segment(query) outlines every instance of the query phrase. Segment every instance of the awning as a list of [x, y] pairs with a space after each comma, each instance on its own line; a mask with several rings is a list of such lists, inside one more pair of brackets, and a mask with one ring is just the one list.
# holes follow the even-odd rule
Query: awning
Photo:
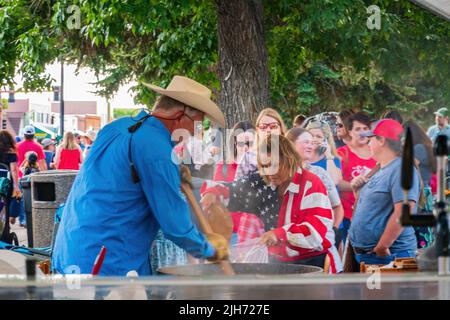
[[42, 139], [47, 138], [54, 139], [56, 136], [56, 134], [43, 126], [36, 124], [32, 124], [33, 127], [35, 127], [35, 135], [36, 139]]
[[449, 21], [450, 21], [450, 0], [410, 0], [413, 2], [444, 18]]

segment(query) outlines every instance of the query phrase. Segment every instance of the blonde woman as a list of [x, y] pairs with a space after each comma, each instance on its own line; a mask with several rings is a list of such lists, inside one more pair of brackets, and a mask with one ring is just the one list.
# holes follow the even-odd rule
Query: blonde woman
[[284, 136], [287, 131], [286, 126], [284, 122], [279, 113], [275, 110], [271, 108], [264, 108], [260, 113], [257, 118], [255, 126], [257, 132], [257, 136], [262, 138], [268, 134], [268, 133], [280, 135]]
[[313, 120], [307, 124], [306, 129], [312, 134], [315, 147], [315, 151], [313, 156], [310, 161], [311, 165], [321, 167], [326, 170], [337, 186], [342, 179], [341, 163], [338, 156], [330, 126], [326, 122], [318, 120]]
[[83, 156], [81, 148], [76, 141], [75, 135], [71, 132], [66, 132], [63, 139], [61, 145], [57, 148], [55, 156], [55, 163], [57, 169], [62, 169], [79, 170], [80, 165], [83, 161]]

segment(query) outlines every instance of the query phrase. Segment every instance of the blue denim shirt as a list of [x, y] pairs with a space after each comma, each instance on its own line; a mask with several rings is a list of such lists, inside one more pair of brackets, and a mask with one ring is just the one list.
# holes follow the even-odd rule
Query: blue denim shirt
[[[359, 196], [353, 216], [349, 234], [350, 240], [353, 246], [358, 248], [371, 249], [375, 247], [383, 234], [389, 219], [394, 209], [394, 204], [403, 201], [403, 191], [400, 178], [401, 170], [401, 159], [397, 158], [385, 167], [378, 171], [361, 190]], [[393, 253], [400, 251], [417, 249], [417, 243], [415, 233], [413, 227], [405, 227], [402, 232], [389, 249]], [[417, 211], [417, 205], [420, 195], [420, 186], [418, 172], [414, 168], [413, 185], [408, 195], [410, 201], [416, 201], [413, 213]]]
[[[157, 231], [161, 229], [167, 238], [196, 257], [211, 257], [214, 253], [214, 249], [199, 232], [191, 220], [187, 203], [181, 192], [179, 168], [171, 159], [173, 146], [169, 132], [157, 118], [149, 118], [134, 134], [132, 146], [132, 156], [141, 181], [136, 184], [132, 181], [128, 156], [128, 150], [130, 135], [127, 128], [137, 122], [129, 117], [118, 120], [104, 127], [100, 132], [75, 180], [65, 206], [55, 244], [52, 261], [53, 267], [58, 273], [68, 273], [75, 265], [81, 273], [90, 273], [101, 247], [105, 246], [107, 250], [100, 275], [123, 276], [130, 270], [135, 270], [141, 275], [151, 274], [148, 256]], [[135, 118], [140, 118], [146, 114], [142, 112]]]

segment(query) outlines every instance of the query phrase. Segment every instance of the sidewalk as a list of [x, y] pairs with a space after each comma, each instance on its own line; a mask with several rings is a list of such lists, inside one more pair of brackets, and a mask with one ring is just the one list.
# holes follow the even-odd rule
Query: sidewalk
[[11, 227], [11, 232], [17, 233], [16, 234], [17, 236], [19, 241], [19, 245], [24, 246], [28, 246], [27, 239], [27, 229], [19, 226], [19, 224], [18, 219], [17, 221], [14, 225], [10, 225]]

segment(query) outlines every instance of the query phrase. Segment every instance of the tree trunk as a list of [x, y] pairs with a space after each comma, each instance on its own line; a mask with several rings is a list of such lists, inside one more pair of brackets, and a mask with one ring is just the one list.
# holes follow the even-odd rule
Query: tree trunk
[[228, 127], [232, 127], [237, 121], [255, 121], [258, 113], [264, 108], [270, 106], [269, 87], [268, 57], [265, 42], [263, 22], [263, 5], [261, 0], [216, 0], [218, 16], [218, 30], [219, 60], [218, 73], [221, 84], [218, 100], [219, 105], [225, 113]]

